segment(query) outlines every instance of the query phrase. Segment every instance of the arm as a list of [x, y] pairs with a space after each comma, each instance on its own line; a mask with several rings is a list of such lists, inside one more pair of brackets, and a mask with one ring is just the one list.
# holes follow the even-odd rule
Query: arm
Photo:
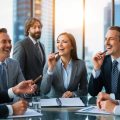
[[86, 67], [84, 62], [83, 61], [80, 65], [82, 66], [82, 71], [80, 79], [79, 87], [78, 87], [77, 91], [74, 91], [77, 96], [83, 96], [87, 95], [88, 91], [87, 92], [88, 83], [87, 76], [87, 72]]
[[53, 76], [54, 75], [50, 74], [47, 73], [48, 69], [48, 65], [46, 63], [43, 70], [43, 78], [41, 82], [40, 91], [44, 94], [46, 94], [50, 92], [52, 84]]
[[22, 72], [25, 76], [25, 65], [24, 67], [25, 63], [25, 52], [24, 48], [21, 43], [22, 42], [17, 42], [14, 47], [13, 50], [13, 58], [19, 61], [21, 69], [22, 69]]
[[[43, 78], [41, 83], [41, 87], [40, 88], [42, 93], [45, 94], [46, 94], [51, 90], [53, 78], [54, 78], [54, 70], [56, 65], [56, 61], [57, 62], [55, 57], [55, 53], [51, 53], [50, 55], [49, 53], [47, 64], [45, 64], [43, 71]], [[52, 74], [49, 74], [48, 71], [52, 72]]]
[[12, 98], [11, 100], [10, 98], [7, 91], [1, 91], [0, 94], [0, 103], [12, 102]]
[[8, 109], [6, 105], [0, 105], [0, 118], [6, 118], [9, 114], [9, 113]]
[[103, 80], [102, 75], [103, 77], [102, 72], [98, 78], [94, 78], [92, 74], [91, 75], [88, 86], [88, 92], [89, 92], [91, 96], [97, 96], [97, 95], [102, 89], [103, 85], [103, 81], [102, 78]]

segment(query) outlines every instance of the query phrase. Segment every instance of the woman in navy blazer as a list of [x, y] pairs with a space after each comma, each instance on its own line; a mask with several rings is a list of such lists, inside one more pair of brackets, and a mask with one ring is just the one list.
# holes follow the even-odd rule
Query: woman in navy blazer
[[[44, 68], [43, 73], [43, 78], [41, 84], [41, 92], [46, 95], [46, 94], [51, 97], [65, 97], [65, 98], [77, 96], [84, 95], [88, 94], [87, 93], [87, 73], [85, 63], [83, 60], [78, 59], [77, 54], [76, 46], [76, 42], [74, 36], [71, 34], [66, 32], [60, 34], [57, 39], [57, 46], [58, 52], [56, 53], [52, 53], [48, 56], [48, 60]], [[58, 55], [60, 59], [56, 59], [58, 58]]]

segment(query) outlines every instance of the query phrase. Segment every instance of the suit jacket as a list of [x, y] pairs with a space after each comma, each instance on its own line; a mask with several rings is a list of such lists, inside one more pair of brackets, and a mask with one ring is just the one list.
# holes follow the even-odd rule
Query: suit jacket
[[23, 74], [26, 80], [29, 79], [34, 79], [43, 73], [43, 69], [45, 62], [45, 56], [44, 47], [42, 43], [40, 43], [41, 48], [43, 53], [44, 59], [42, 63], [41, 58], [41, 56], [38, 56], [37, 51], [36, 53], [36, 48], [32, 41], [29, 37], [25, 38], [24, 40], [20, 41], [17, 42], [14, 47], [13, 52], [13, 58], [14, 58], [19, 61]]
[[[19, 64], [16, 60], [9, 58], [6, 59], [7, 68], [6, 66], [8, 76], [7, 81], [7, 87], [10, 88], [16, 85], [20, 82], [24, 80], [23, 73], [22, 75], [21, 69]], [[0, 84], [0, 91], [2, 87], [2, 84]]]
[[[94, 79], [93, 75], [91, 75], [88, 88], [88, 92], [93, 96], [95, 96], [101, 91], [104, 86], [105, 89], [107, 94], [108, 92], [108, 94], [112, 93], [111, 88], [111, 78], [112, 66], [112, 62], [110, 54], [109, 56], [108, 54], [105, 58], [101, 67], [101, 72], [99, 77], [95, 79]], [[115, 94], [116, 99], [120, 99], [120, 74], [118, 80], [117, 92]]]
[[64, 87], [64, 83], [62, 75], [61, 63], [59, 59], [58, 61], [52, 75], [50, 75], [47, 73], [48, 67], [48, 65], [46, 64], [43, 71], [43, 78], [41, 84], [41, 92], [44, 94], [48, 94], [48, 96], [53, 97], [60, 97], [62, 96], [64, 92], [68, 91], [75, 92], [77, 96], [82, 95], [80, 96], [88, 94], [87, 93], [87, 73], [84, 61], [80, 60], [72, 60], [72, 69], [70, 81], [69, 85], [67, 89]]
[[13, 100], [11, 99], [10, 99], [7, 92], [5, 91], [1, 91], [0, 94], [0, 102], [1, 106], [0, 104], [0, 118], [5, 117], [7, 117], [9, 113], [7, 106], [5, 104], [1, 104], [1, 103], [11, 102]]

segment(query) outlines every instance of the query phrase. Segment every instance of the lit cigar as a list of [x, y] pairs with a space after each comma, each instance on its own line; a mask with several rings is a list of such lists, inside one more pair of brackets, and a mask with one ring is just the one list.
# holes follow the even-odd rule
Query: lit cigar
[[37, 83], [39, 82], [37, 81], [40, 81], [42, 77], [42, 75], [38, 76], [37, 78], [33, 80], [35, 85]]

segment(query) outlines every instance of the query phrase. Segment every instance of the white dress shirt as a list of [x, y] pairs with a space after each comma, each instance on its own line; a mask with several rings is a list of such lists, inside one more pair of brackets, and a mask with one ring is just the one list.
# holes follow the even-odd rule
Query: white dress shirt
[[[8, 89], [8, 95], [10, 99], [11, 97], [11, 99], [16, 97], [16, 96], [13, 92], [12, 88]], [[13, 115], [13, 110], [12, 105], [5, 105], [8, 107], [9, 115]]]

